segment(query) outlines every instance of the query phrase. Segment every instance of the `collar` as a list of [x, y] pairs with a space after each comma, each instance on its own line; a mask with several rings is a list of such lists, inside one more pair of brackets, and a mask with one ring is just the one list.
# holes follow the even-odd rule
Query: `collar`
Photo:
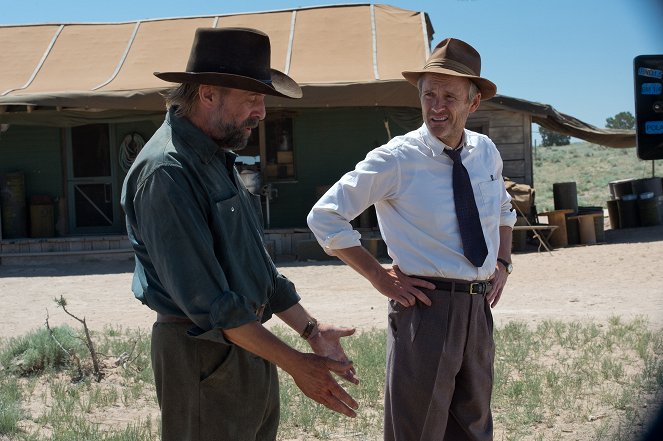
[[[442, 155], [445, 149], [452, 150], [454, 149], [447, 145], [431, 133], [425, 123], [421, 128], [421, 132], [424, 142], [430, 149], [433, 155], [433, 157], [437, 156]], [[460, 143], [458, 149], [466, 148], [467, 150], [471, 150], [474, 146], [468, 142], [467, 130], [464, 129]]]
[[177, 107], [173, 105], [168, 111], [166, 118], [166, 123], [172, 127], [172, 131], [176, 134], [180, 141], [197, 154], [204, 163], [208, 163], [212, 160], [214, 156], [219, 154], [223, 151], [216, 142], [197, 127], [186, 117], [180, 117], [175, 114]]

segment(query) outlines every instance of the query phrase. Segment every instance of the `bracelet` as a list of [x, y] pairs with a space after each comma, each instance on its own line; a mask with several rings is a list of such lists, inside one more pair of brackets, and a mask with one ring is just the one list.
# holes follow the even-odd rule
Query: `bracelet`
[[311, 335], [317, 324], [317, 320], [315, 318], [311, 318], [307, 323], [306, 326], [301, 334], [301, 336], [304, 340], [308, 340], [308, 339]]

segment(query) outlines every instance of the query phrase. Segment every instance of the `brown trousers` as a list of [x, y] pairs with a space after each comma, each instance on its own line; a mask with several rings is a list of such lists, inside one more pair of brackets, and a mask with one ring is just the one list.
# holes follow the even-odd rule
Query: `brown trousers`
[[428, 307], [420, 303], [410, 308], [406, 308], [390, 300], [388, 323], [387, 350], [387, 373], [385, 405], [384, 441], [489, 441], [493, 439], [493, 426], [490, 405], [493, 382], [493, 367], [495, 350], [493, 336], [493, 322], [490, 307], [484, 296], [436, 290], [426, 291], [433, 305]]
[[279, 420], [279, 395], [277, 371], [274, 365], [234, 345], [227, 345], [194, 338], [186, 334], [191, 324], [155, 323], [153, 327], [151, 353], [158, 401], [161, 409], [163, 441], [275, 441]]

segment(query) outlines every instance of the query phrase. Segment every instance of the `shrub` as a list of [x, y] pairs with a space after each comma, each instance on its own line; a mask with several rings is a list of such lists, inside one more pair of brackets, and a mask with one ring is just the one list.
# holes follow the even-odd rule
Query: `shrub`
[[[40, 329], [31, 332], [27, 335], [11, 339], [4, 345], [0, 354], [0, 364], [8, 371], [17, 375], [24, 376], [34, 375], [49, 369], [58, 370], [66, 368], [69, 364], [70, 358], [54, 340], [47, 329]], [[67, 325], [52, 328], [55, 337], [65, 349], [76, 354], [85, 354], [85, 346], [76, 336], [74, 330]]]

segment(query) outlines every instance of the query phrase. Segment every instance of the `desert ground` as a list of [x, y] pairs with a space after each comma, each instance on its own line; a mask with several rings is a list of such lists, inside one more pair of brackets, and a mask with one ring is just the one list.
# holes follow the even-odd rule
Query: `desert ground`
[[[556, 249], [551, 252], [539, 251], [531, 245], [527, 251], [513, 254], [514, 272], [510, 277], [501, 301], [494, 310], [495, 324], [499, 327], [512, 320], [523, 321], [533, 326], [545, 320], [590, 321], [605, 323], [614, 315], [626, 320], [644, 316], [653, 329], [663, 329], [663, 226], [606, 231], [606, 243]], [[22, 335], [43, 325], [48, 314], [50, 326], [66, 323], [73, 327], [80, 326], [55, 305], [54, 298], [65, 297], [70, 312], [85, 319], [92, 330], [100, 331], [107, 326], [149, 330], [156, 315], [135, 300], [130, 289], [134, 261], [126, 259], [74, 263], [52, 262], [20, 266], [0, 265], [0, 340]], [[320, 262], [291, 262], [278, 264], [281, 271], [295, 282], [306, 308], [320, 320], [361, 330], [381, 329], [386, 326], [386, 299], [377, 293], [367, 281], [338, 261]], [[153, 401], [136, 412], [118, 408], [104, 410], [103, 423], [112, 426], [125, 426], [138, 416], [158, 421], [158, 408]], [[580, 434], [591, 430], [584, 427], [565, 424], [563, 430], [569, 439], [593, 439]], [[42, 401], [32, 400], [29, 410], [36, 416], [44, 411]], [[34, 422], [26, 420], [21, 423], [26, 430], [37, 430]], [[269, 324], [281, 324], [277, 318]]]
[[[510, 277], [501, 300], [494, 310], [495, 322], [498, 327], [511, 320], [520, 320], [534, 325], [545, 320], [583, 321], [590, 320], [604, 322], [614, 315], [628, 320], [637, 316], [645, 316], [653, 328], [663, 328], [663, 226], [605, 231], [606, 243], [602, 244], [561, 248], [549, 252], [531, 247], [525, 252], [513, 254], [514, 272]], [[50, 324], [76, 323], [54, 304], [53, 298], [64, 296], [70, 311], [80, 317], [85, 317], [90, 328], [101, 330], [105, 325], [149, 329], [155, 317], [153, 313], [134, 298], [130, 290], [133, 266], [132, 260], [111, 260], [64, 264], [55, 262], [20, 266], [0, 265], [0, 297], [2, 304], [0, 319], [0, 336], [6, 338], [21, 335], [44, 324], [48, 312]], [[302, 304], [320, 320], [363, 330], [386, 327], [386, 299], [375, 291], [367, 281], [339, 261], [278, 263], [279, 269], [295, 283], [302, 297]], [[280, 320], [274, 319], [270, 323], [278, 324]]]

